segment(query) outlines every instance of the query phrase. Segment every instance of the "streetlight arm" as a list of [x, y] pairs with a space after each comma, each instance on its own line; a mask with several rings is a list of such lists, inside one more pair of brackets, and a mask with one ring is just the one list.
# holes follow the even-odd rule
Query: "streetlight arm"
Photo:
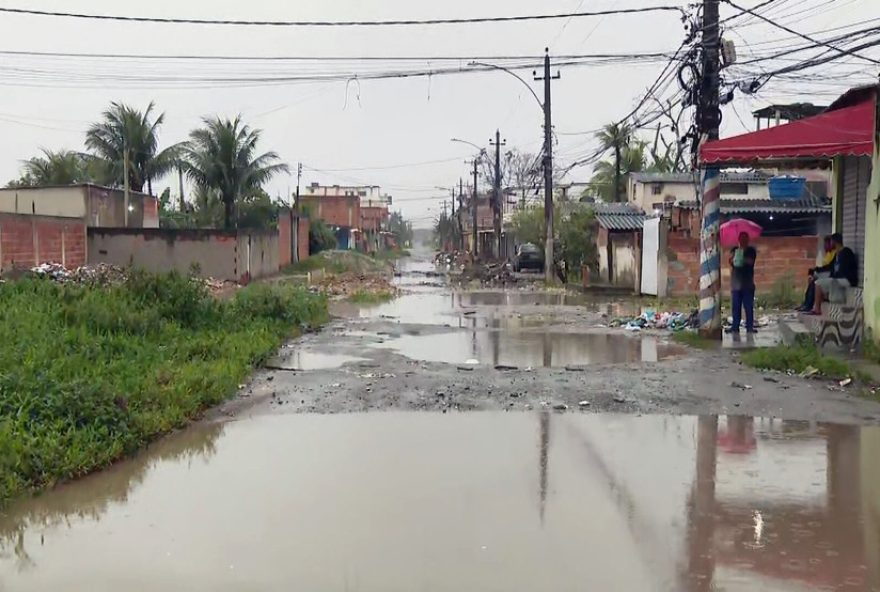
[[488, 63], [473, 61], [468, 64], [468, 66], [477, 66], [502, 71], [518, 79], [522, 84], [526, 86], [542, 110], [544, 109], [544, 104], [535, 92], [533, 88], [520, 76], [514, 72], [504, 67]]

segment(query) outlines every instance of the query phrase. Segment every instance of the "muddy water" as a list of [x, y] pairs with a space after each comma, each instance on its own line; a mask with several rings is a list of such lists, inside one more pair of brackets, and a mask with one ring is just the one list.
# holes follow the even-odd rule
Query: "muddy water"
[[275, 416], [191, 430], [114, 469], [14, 507], [0, 522], [0, 590], [307, 590], [311, 591], [756, 590], [880, 590], [880, 430], [745, 418], [700, 418], [488, 413], [484, 414], [383, 414], [332, 416]]
[[460, 331], [435, 335], [408, 335], [387, 341], [377, 347], [392, 349], [410, 358], [423, 361], [461, 364], [474, 359], [485, 365], [527, 367], [557, 367], [644, 362], [656, 362], [684, 354], [686, 350], [678, 346], [668, 344], [654, 337], [635, 338], [620, 334], [584, 334], [543, 331], [539, 332], [511, 331], [509, 325], [505, 331]]

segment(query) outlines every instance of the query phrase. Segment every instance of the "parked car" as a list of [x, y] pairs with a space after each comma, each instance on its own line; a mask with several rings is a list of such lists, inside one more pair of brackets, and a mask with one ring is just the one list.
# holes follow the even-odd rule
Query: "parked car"
[[538, 246], [530, 243], [524, 243], [518, 247], [513, 265], [514, 271], [518, 273], [528, 269], [540, 272], [544, 271], [544, 257], [543, 253]]

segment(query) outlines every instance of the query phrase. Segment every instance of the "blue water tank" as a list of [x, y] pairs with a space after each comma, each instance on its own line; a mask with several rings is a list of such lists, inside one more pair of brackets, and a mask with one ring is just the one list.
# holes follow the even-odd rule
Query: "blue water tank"
[[768, 183], [769, 193], [771, 199], [780, 200], [797, 200], [802, 198], [805, 192], [806, 186], [806, 178], [789, 175], [782, 175], [771, 178]]

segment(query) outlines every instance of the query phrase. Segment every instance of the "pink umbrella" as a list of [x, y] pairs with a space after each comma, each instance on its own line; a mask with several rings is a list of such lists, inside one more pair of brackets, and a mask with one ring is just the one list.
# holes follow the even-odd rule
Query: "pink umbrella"
[[743, 219], [733, 219], [721, 225], [720, 234], [720, 238], [722, 246], [729, 247], [737, 246], [739, 241], [739, 235], [744, 232], [749, 235], [750, 240], [754, 240], [761, 236], [763, 230], [761, 226], [751, 221]]

